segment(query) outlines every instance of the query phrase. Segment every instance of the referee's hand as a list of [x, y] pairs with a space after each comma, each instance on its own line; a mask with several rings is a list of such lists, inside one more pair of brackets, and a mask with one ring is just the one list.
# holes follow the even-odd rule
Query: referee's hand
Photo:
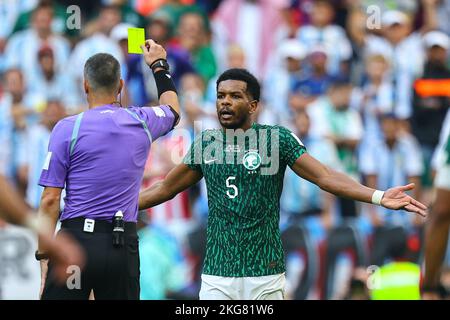
[[149, 39], [151, 40], [146, 40], [144, 45], [141, 45], [141, 46], [146, 64], [150, 67], [154, 62], [160, 59], [167, 59], [167, 54], [164, 48], [153, 40]]

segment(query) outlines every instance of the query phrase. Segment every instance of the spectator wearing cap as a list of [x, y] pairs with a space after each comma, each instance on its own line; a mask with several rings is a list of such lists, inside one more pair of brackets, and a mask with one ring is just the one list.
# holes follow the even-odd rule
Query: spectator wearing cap
[[68, 41], [62, 37], [53, 33], [52, 29], [53, 17], [53, 9], [51, 5], [41, 4], [35, 8], [32, 15], [31, 28], [14, 34], [8, 41], [5, 51], [5, 69], [16, 68], [20, 68], [24, 73], [25, 79], [27, 83], [39, 73], [38, 52], [42, 46], [46, 45], [52, 48], [55, 62], [55, 68], [62, 71], [67, 65], [68, 58], [70, 53], [70, 46]]
[[402, 11], [392, 10], [384, 12], [381, 19], [382, 27], [381, 31], [382, 37], [368, 36], [366, 40], [368, 54], [372, 54], [376, 53], [385, 55], [391, 63], [392, 67], [392, 71], [391, 80], [395, 88], [394, 92], [395, 112], [400, 118], [405, 119], [410, 118], [412, 111], [412, 93], [411, 88], [413, 84], [413, 79], [422, 73], [424, 61], [424, 53], [421, 36], [429, 30], [435, 29], [437, 25], [436, 8], [435, 1], [431, 0], [422, 0], [424, 11], [424, 23], [420, 30], [413, 32], [413, 23], [412, 18]]
[[80, 108], [81, 102], [76, 94], [76, 88], [72, 78], [63, 73], [62, 70], [56, 69], [54, 53], [51, 47], [47, 46], [42, 46], [38, 52], [38, 63], [39, 69], [37, 73], [33, 75], [32, 79], [28, 84], [28, 91], [32, 94], [34, 99], [33, 104], [37, 106], [38, 111], [42, 111], [41, 108], [44, 108], [47, 102], [51, 100], [59, 100], [63, 105], [67, 109], [68, 113], [75, 113]]
[[269, 69], [264, 85], [263, 97], [268, 108], [272, 109], [275, 113], [279, 115], [278, 123], [285, 122], [286, 120], [286, 112], [290, 112], [288, 97], [294, 88], [295, 84], [303, 80], [305, 76], [303, 68], [304, 61], [307, 56], [307, 49], [296, 39], [285, 39], [280, 45], [277, 54], [278, 62], [273, 64], [273, 68]]
[[294, 109], [304, 109], [309, 104], [316, 100], [319, 97], [325, 94], [332, 83], [338, 81], [337, 77], [329, 74], [327, 66], [329, 54], [325, 46], [317, 45], [310, 50], [308, 57], [309, 69], [306, 75], [302, 78], [294, 82], [289, 100], [290, 107]]
[[[426, 60], [423, 75], [415, 81], [414, 89], [413, 110], [411, 121], [412, 131], [420, 143], [424, 157], [425, 164], [429, 164], [433, 153], [439, 141], [439, 137], [444, 119], [449, 108], [450, 100], [450, 70], [447, 64], [448, 51], [450, 46], [450, 42], [449, 38], [445, 33], [438, 31], [432, 31], [424, 35], [423, 39], [423, 43], [426, 50]], [[427, 175], [424, 180], [428, 185], [431, 185], [431, 171], [427, 169]]]
[[335, 15], [335, 10], [332, 1], [328, 0], [318, 0], [313, 2], [310, 15], [311, 24], [309, 25], [300, 27], [297, 33], [297, 37], [302, 44], [309, 48], [320, 45], [324, 47], [329, 54], [327, 62], [327, 72], [333, 75], [339, 75], [343, 73], [347, 73], [347, 68], [346, 66], [352, 55], [352, 48], [350, 43], [343, 28], [332, 23]]
[[108, 53], [114, 56], [119, 62], [121, 66], [122, 77], [126, 78], [126, 72], [123, 54], [118, 43], [110, 36], [113, 28], [122, 21], [121, 15], [119, 7], [111, 5], [105, 5], [100, 10], [98, 17], [95, 22], [95, 33], [89, 36], [77, 44], [70, 55], [69, 62], [67, 65], [67, 71], [66, 75], [71, 77], [75, 80], [76, 92], [79, 100], [83, 102], [84, 96], [83, 85], [82, 81], [83, 77], [83, 71], [84, 65], [88, 58], [97, 53]]

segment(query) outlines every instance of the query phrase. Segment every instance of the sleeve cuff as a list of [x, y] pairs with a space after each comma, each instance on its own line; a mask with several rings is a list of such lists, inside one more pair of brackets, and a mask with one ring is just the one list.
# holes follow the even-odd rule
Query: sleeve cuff
[[65, 184], [64, 183], [62, 184], [54, 182], [47, 181], [45, 180], [40, 180], [38, 184], [39, 186], [46, 187], [52, 187], [64, 189]]

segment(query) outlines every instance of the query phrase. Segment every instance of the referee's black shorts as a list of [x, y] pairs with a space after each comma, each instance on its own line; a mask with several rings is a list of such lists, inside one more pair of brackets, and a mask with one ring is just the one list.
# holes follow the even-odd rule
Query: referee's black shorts
[[68, 280], [62, 285], [56, 281], [52, 268], [52, 263], [50, 259], [47, 278], [42, 296], [42, 300], [66, 299], [87, 300], [92, 289], [96, 300], [109, 299], [138, 300], [140, 293], [140, 279], [138, 237], [135, 223], [125, 222], [125, 246], [115, 247], [112, 243], [112, 224], [107, 221], [95, 221], [94, 231], [92, 233], [83, 231], [85, 218], [76, 218], [63, 221], [59, 233], [64, 232], [69, 233], [78, 241], [85, 251], [86, 257], [86, 264], [80, 274], [81, 278], [76, 280], [76, 266], [68, 272]]

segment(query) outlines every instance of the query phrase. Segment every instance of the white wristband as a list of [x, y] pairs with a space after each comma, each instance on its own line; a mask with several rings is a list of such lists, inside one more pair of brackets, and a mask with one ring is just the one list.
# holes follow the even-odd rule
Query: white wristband
[[381, 201], [383, 197], [384, 193], [384, 191], [376, 190], [375, 191], [372, 196], [372, 203], [376, 205], [381, 205]]

